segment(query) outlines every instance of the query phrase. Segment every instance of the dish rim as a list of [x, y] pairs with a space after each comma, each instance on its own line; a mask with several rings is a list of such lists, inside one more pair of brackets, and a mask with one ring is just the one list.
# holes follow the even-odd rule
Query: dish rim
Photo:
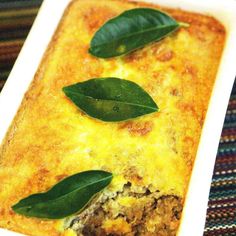
[[[236, 73], [236, 69], [230, 63], [235, 59], [236, 51], [236, 46], [234, 43], [236, 40], [236, 13], [236, 2], [233, 0], [221, 1], [223, 0], [137, 0], [141, 2], [148, 2], [172, 8], [178, 8], [192, 12], [213, 16], [225, 26], [227, 33], [227, 37], [224, 50], [213, 90], [209, 104], [194, 165], [191, 175], [180, 224], [177, 236], [202, 236], [204, 229], [209, 191], [219, 142], [229, 98], [235, 77]], [[25, 94], [34, 78], [36, 72], [49, 43], [66, 8], [72, 0], [59, 0], [56, 7], [51, 0], [44, 0], [37, 17], [21, 51], [5, 85], [0, 95], [0, 117], [6, 117], [0, 123], [0, 145], [3, 140], [11, 123], [15, 116]], [[4, 229], [0, 229], [0, 234], [4, 236], [15, 236], [21, 234], [10, 231]], [[15, 88], [15, 82], [19, 76], [22, 82]], [[34, 57], [30, 58], [33, 50]], [[47, 19], [50, 14], [50, 20]], [[225, 82], [226, 75], [228, 77]], [[8, 104], [7, 108], [4, 104]], [[43, 35], [39, 38], [43, 32]]]

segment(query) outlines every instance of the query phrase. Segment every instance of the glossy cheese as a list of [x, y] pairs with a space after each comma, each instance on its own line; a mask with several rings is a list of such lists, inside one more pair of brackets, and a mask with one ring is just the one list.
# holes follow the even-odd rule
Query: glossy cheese
[[[28, 91], [0, 150], [0, 227], [6, 228], [30, 235], [40, 236], [75, 235], [74, 230], [65, 230], [65, 220], [47, 221], [24, 217], [16, 214], [11, 210], [11, 206], [23, 198], [31, 194], [45, 191], [60, 180], [69, 175], [86, 170], [101, 169], [114, 173], [115, 177], [107, 192], [114, 192], [122, 190], [123, 186], [129, 182], [135, 192], [142, 192], [145, 185], [152, 192], [158, 191], [160, 195], [172, 195], [177, 196], [184, 200], [208, 105], [224, 45], [225, 35], [224, 27], [214, 19], [210, 17], [176, 10], [163, 9], [177, 19], [190, 24], [189, 28], [182, 28], [164, 40], [147, 46], [126, 56], [104, 60], [93, 57], [88, 52], [90, 40], [96, 31], [104, 22], [126, 10], [138, 7], [151, 7], [161, 9], [157, 6], [140, 3], [133, 3], [126, 1], [91, 0], [87, 1], [75, 0], [66, 11]], [[62, 87], [92, 78], [105, 77], [118, 77], [136, 82], [146, 90], [153, 98], [160, 108], [160, 112], [149, 115], [130, 121], [118, 123], [106, 123], [90, 118], [75, 107], [65, 96], [62, 91]], [[120, 220], [114, 221], [107, 219], [103, 226], [109, 231], [109, 227], [117, 227], [121, 234], [123, 225], [124, 234], [130, 231], [130, 226]], [[131, 199], [122, 199], [120, 204], [130, 204]]]

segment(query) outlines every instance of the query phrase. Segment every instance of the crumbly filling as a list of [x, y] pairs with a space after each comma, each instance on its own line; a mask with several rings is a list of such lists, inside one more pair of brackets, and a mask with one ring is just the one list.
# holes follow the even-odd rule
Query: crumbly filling
[[163, 195], [161, 196], [159, 192], [152, 192], [146, 187], [144, 192], [140, 193], [132, 191], [131, 185], [130, 183], [125, 185], [122, 192], [112, 193], [104, 193], [84, 211], [70, 222], [69, 227], [76, 231], [77, 235], [90, 236], [102, 236], [106, 235], [113, 236], [119, 235], [134, 236], [172, 236], [176, 235], [182, 210], [182, 199], [176, 196], [170, 195]]

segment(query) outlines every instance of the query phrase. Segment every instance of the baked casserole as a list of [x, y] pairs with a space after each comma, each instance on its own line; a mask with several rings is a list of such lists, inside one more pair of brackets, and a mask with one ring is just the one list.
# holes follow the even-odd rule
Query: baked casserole
[[[212, 17], [187, 12], [180, 10], [168, 9], [146, 3], [117, 0], [74, 0], [67, 9], [36, 73], [35, 77], [5, 138], [0, 150], [0, 227], [9, 229], [29, 235], [41, 236], [74, 235], [116, 235], [169, 236], [176, 235], [181, 218], [181, 214], [196, 153], [210, 98], [224, 46], [226, 33], [224, 27]], [[100, 77], [119, 77], [135, 82], [144, 88], [158, 104], [161, 111], [132, 120], [115, 123], [107, 123], [91, 118], [71, 104], [62, 91], [62, 87]], [[188, 23], [190, 27], [183, 27], [160, 42], [153, 43], [141, 49], [124, 56], [107, 59], [99, 59], [88, 53], [89, 44], [95, 32], [108, 20], [127, 10], [140, 7], [161, 9], [180, 21]], [[43, 192], [62, 179], [79, 172], [98, 169], [114, 173], [114, 177], [110, 185], [80, 213], [61, 220], [44, 220], [16, 214], [11, 208], [17, 201], [34, 193]]]

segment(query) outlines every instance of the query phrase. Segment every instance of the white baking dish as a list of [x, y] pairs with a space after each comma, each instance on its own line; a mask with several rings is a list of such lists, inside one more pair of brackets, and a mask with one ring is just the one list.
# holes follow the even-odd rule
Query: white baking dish
[[[227, 30], [227, 39], [224, 52], [210, 103], [201, 138], [196, 159], [193, 170], [179, 230], [178, 236], [202, 236], [203, 234], [210, 185], [219, 141], [230, 94], [236, 73], [236, 66], [234, 65], [236, 57], [236, 1], [230, 0], [147, 0], [145, 1], [155, 3], [173, 8], [179, 8], [193, 12], [201, 13], [213, 16], [224, 24]], [[0, 126], [0, 144], [4, 137], [21, 103], [22, 99], [30, 84], [38, 67], [42, 57], [59, 22], [65, 9], [72, 0], [57, 0], [56, 5], [54, 0], [44, 0], [43, 4], [31, 31], [18, 58], [12, 71], [0, 95], [0, 115], [1, 119]], [[13, 232], [0, 229], [0, 236], [20, 235]]]

